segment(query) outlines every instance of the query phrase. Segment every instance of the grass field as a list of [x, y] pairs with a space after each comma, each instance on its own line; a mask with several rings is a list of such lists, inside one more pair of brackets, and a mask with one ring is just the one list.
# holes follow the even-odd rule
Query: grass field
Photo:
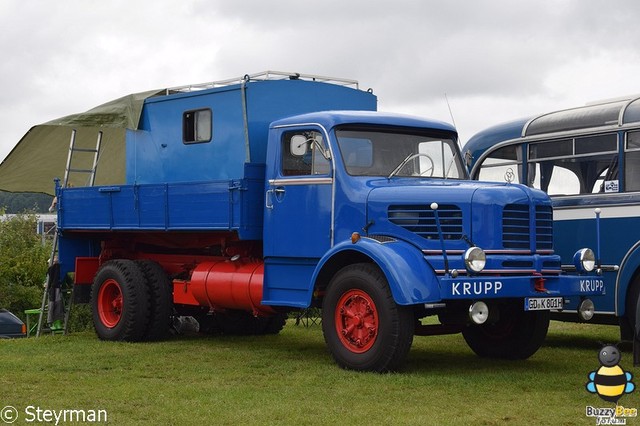
[[[415, 338], [405, 371], [392, 374], [359, 373], [341, 370], [332, 361], [325, 347], [320, 326], [302, 327], [289, 322], [280, 335], [255, 337], [218, 337], [182, 336], [158, 343], [117, 343], [100, 341], [90, 332], [38, 338], [0, 341], [0, 406], [15, 406], [20, 417], [16, 424], [24, 424], [26, 407], [54, 410], [107, 410], [109, 424], [147, 424], [170, 425], [210, 424], [217, 425], [266, 424], [280, 425], [391, 424], [517, 425], [521, 424], [592, 425], [596, 420], [585, 416], [585, 406], [613, 407], [585, 389], [588, 373], [599, 368], [597, 357], [601, 342], [616, 342], [619, 336], [615, 327], [553, 323], [545, 346], [529, 360], [512, 362], [480, 359], [469, 350], [460, 335]], [[620, 400], [621, 405], [639, 408], [638, 390]], [[631, 350], [624, 346], [621, 366], [633, 373]], [[627, 424], [635, 424], [639, 419], [628, 419]]]

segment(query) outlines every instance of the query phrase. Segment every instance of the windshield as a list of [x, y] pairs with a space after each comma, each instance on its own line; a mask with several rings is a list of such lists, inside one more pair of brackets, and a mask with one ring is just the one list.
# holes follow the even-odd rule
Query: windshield
[[463, 167], [456, 149], [456, 143], [451, 134], [419, 132], [412, 133], [398, 131], [338, 129], [336, 134], [340, 150], [347, 172], [351, 175], [361, 176], [408, 177], [427, 177], [459, 179], [464, 177]]

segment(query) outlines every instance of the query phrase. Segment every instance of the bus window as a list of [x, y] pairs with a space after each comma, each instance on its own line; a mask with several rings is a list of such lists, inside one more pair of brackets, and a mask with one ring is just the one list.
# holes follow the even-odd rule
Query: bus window
[[633, 132], [628, 132], [626, 136], [625, 168], [625, 191], [629, 192], [636, 191], [640, 191], [640, 131], [635, 131]]
[[522, 162], [521, 145], [511, 145], [496, 150], [487, 157], [483, 162], [477, 179], [487, 181], [504, 182], [510, 180], [516, 183], [520, 183], [520, 171]]
[[535, 160], [564, 157], [573, 155], [573, 140], [570, 139], [566, 140], [559, 140], [548, 142], [529, 144], [529, 160]]
[[[530, 168], [530, 174], [529, 179], [534, 181], [529, 186], [539, 189], [542, 189], [550, 195], [575, 195], [580, 194], [580, 182], [576, 173], [568, 168], [562, 166], [561, 161], [545, 161], [547, 162], [534, 163], [534, 166]], [[544, 185], [540, 184], [544, 181]]]
[[528, 150], [529, 172], [528, 180], [531, 186], [540, 189], [552, 195], [573, 195], [612, 192], [618, 192], [617, 134], [605, 134], [550, 141], [531, 143]]
[[534, 176], [529, 175], [530, 186], [541, 189], [551, 195], [573, 195], [612, 192], [618, 192], [618, 181], [616, 155], [599, 155], [595, 156], [567, 159], [559, 159], [534, 163], [530, 163], [530, 168], [534, 170]]

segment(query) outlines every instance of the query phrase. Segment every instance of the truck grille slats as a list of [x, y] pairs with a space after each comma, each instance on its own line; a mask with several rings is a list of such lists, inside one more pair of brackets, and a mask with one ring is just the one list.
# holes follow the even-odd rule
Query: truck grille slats
[[549, 250], [553, 248], [553, 211], [551, 206], [536, 206], [536, 247], [538, 250], [547, 249]]
[[512, 204], [504, 207], [503, 212], [503, 244], [504, 248], [519, 249], [529, 249], [530, 244], [529, 205], [524, 205]]
[[[529, 249], [531, 245], [530, 219], [529, 206], [524, 204], [509, 204], [504, 207], [502, 220], [503, 230], [503, 247], [509, 249]], [[550, 250], [553, 246], [553, 215], [551, 206], [544, 206], [538, 205], [535, 209], [535, 250]]]
[[[434, 211], [427, 205], [395, 205], [388, 208], [388, 218], [390, 222], [418, 235], [426, 239], [439, 239], [438, 231]], [[454, 205], [442, 205], [438, 207], [438, 215], [444, 240], [457, 240], [461, 239], [463, 234], [462, 213], [461, 209]]]

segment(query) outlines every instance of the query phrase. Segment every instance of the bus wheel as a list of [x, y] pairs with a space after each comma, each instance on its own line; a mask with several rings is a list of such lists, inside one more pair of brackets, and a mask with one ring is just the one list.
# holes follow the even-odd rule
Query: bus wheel
[[509, 359], [526, 359], [533, 355], [541, 346], [546, 336], [548, 330], [550, 314], [548, 311], [524, 311], [522, 302], [518, 300], [500, 306], [499, 318], [496, 322], [479, 325], [470, 325], [463, 330], [463, 336], [469, 347], [479, 356], [483, 357]]
[[414, 332], [414, 321], [412, 308], [397, 305], [392, 296], [385, 276], [375, 265], [367, 263], [349, 265], [339, 271], [330, 282], [323, 304], [322, 315], [323, 334], [328, 347], [335, 361], [343, 368], [364, 371], [386, 372], [396, 370], [404, 363], [412, 343]]
[[638, 305], [640, 302], [640, 276], [635, 276], [627, 293], [626, 302], [626, 307], [625, 305], [626, 312], [625, 316], [630, 328], [630, 333], [623, 337], [624, 340], [633, 340], [636, 333], [636, 325], [638, 322]]
[[167, 274], [158, 263], [150, 260], [140, 260], [136, 262], [145, 277], [148, 291], [150, 296], [150, 315], [148, 327], [143, 339], [151, 341], [163, 339], [167, 336], [171, 320], [172, 307], [172, 284]]
[[103, 340], [122, 341], [138, 341], [142, 340], [147, 330], [149, 318], [149, 294], [144, 276], [136, 263], [130, 260], [115, 260], [105, 263], [96, 275], [92, 287], [92, 312], [94, 327], [99, 338]]

